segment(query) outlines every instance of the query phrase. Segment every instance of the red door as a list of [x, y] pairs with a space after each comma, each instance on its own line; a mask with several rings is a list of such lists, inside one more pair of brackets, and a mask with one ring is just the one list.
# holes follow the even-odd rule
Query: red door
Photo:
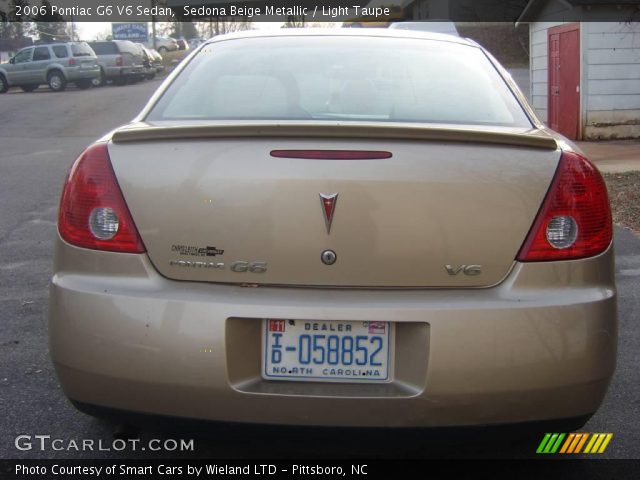
[[579, 125], [580, 117], [580, 27], [579, 22], [550, 28], [548, 32], [548, 122], [550, 127], [571, 139], [578, 139], [580, 131]]

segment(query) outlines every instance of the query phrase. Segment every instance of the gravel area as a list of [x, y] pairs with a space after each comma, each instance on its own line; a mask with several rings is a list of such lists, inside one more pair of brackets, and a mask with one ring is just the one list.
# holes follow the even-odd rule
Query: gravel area
[[604, 177], [607, 184], [609, 196], [612, 208], [614, 223], [629, 228], [640, 235], [640, 171], [628, 171], [630, 172], [614, 173], [605, 174]]

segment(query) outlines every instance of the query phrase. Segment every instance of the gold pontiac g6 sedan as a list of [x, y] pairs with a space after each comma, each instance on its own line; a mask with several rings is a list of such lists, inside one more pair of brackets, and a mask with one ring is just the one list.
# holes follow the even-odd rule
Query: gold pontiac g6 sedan
[[51, 354], [64, 392], [81, 410], [142, 413], [217, 421], [292, 425], [422, 427], [491, 425], [551, 421], [582, 425], [599, 407], [615, 367], [617, 334], [611, 215], [604, 182], [595, 167], [565, 139], [544, 127], [504, 69], [476, 43], [451, 36], [396, 30], [386, 31], [345, 29], [246, 33], [217, 37], [198, 48], [169, 76], [136, 119], [89, 146], [71, 168], [61, 197], [50, 313]]

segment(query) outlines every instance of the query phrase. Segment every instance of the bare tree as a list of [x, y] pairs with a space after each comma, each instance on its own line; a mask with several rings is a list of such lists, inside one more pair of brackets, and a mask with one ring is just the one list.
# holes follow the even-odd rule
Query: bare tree
[[112, 33], [111, 29], [107, 28], [106, 28], [101, 31], [95, 34], [94, 36], [94, 40], [97, 41], [108, 41], [112, 40]]
[[304, 15], [300, 16], [293, 15], [289, 15], [285, 24], [282, 28], [301, 28], [305, 27], [305, 19]]
[[14, 45], [13, 49], [21, 47], [26, 37], [33, 33], [34, 28], [32, 22], [27, 21], [22, 17], [16, 15], [17, 7], [27, 5], [26, 0], [1, 0], [0, 5], [1, 8], [0, 13], [0, 38]]
[[201, 37], [209, 38], [216, 35], [248, 30], [252, 29], [253, 24], [245, 18], [239, 19], [228, 19], [231, 17], [214, 17], [206, 21], [197, 22], [196, 27], [198, 32]]

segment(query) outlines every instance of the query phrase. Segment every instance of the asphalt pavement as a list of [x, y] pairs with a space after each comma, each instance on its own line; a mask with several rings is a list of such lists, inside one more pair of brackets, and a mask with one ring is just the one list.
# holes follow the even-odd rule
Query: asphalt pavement
[[[513, 443], [500, 438], [489, 441], [461, 435], [445, 443], [420, 432], [343, 432], [315, 429], [277, 429], [258, 427], [213, 426], [196, 436], [194, 452], [105, 451], [39, 450], [35, 441], [33, 449], [19, 450], [15, 443], [18, 435], [48, 435], [68, 442], [89, 439], [110, 444], [117, 429], [114, 424], [92, 418], [76, 411], [63, 395], [49, 359], [47, 339], [47, 302], [56, 214], [60, 191], [68, 168], [85, 146], [115, 127], [129, 120], [140, 110], [160, 82], [156, 80], [125, 87], [108, 87], [83, 91], [71, 89], [55, 94], [43, 88], [31, 94], [13, 91], [0, 97], [0, 289], [0, 458], [134, 458], [183, 456], [240, 458], [362, 456], [389, 457], [531, 457], [540, 438], [532, 438]], [[612, 432], [614, 436], [604, 458], [640, 458], [640, 239], [629, 231], [617, 228], [615, 234], [620, 327], [618, 367], [604, 404], [584, 428], [584, 432]], [[192, 437], [192, 433], [145, 430], [139, 433], [140, 439]]]

